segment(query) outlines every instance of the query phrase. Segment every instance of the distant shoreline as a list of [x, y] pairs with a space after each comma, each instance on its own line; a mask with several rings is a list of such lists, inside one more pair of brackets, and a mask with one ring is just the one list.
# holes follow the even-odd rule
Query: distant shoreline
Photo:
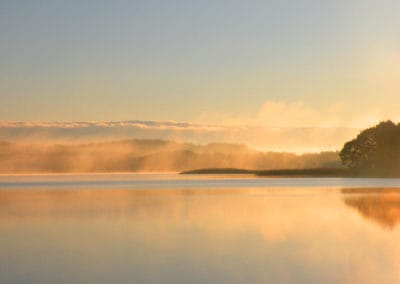
[[348, 177], [352, 176], [349, 170], [341, 168], [320, 168], [298, 169], [285, 169], [263, 170], [251, 170], [231, 168], [210, 168], [206, 169], [199, 169], [188, 171], [181, 172], [180, 174], [252, 174], [258, 176], [272, 176], [293, 177], [297, 177], [301, 176], [308, 177]]
[[369, 178], [399, 178], [400, 176], [392, 175], [388, 175], [364, 173], [358, 173], [345, 168], [316, 168], [294, 169], [284, 169], [262, 170], [253, 170], [230, 168], [206, 168], [204, 169], [199, 169], [181, 172], [180, 174], [199, 174], [197, 175], [206, 174], [238, 174], [236, 175], [244, 174], [248, 174], [257, 176], [262, 177], [288, 177], [286, 178], [295, 177], [345, 177], [352, 178], [350, 177]]

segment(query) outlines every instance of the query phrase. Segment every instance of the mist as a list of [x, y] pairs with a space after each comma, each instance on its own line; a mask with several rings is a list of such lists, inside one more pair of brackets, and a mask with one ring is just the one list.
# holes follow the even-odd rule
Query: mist
[[294, 152], [299, 153], [340, 150], [344, 143], [356, 135], [360, 129], [341, 127], [272, 127], [260, 126], [218, 125], [200, 124], [185, 122], [161, 121], [145, 121], [133, 120], [131, 121], [89, 122], [21, 122], [4, 121], [0, 122], [0, 141], [47, 143], [51, 141], [55, 143], [81, 143], [135, 139], [160, 139], [172, 141], [179, 141], [203, 144], [224, 142], [245, 144], [255, 149], [266, 151]]
[[6, 174], [27, 173], [59, 173], [94, 172], [176, 172], [204, 168], [231, 168], [254, 169], [280, 169], [330, 167], [340, 167], [340, 160], [337, 152], [327, 152], [304, 154], [299, 154], [279, 152], [263, 152], [255, 150], [243, 144], [217, 143], [202, 144], [186, 143], [164, 140], [136, 139], [128, 140], [82, 143], [31, 142], [0, 142], [0, 173]]

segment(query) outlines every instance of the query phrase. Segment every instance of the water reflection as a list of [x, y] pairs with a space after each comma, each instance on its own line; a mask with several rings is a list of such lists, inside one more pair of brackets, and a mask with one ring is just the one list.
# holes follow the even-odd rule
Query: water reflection
[[374, 222], [387, 229], [393, 230], [400, 221], [400, 189], [371, 188], [367, 189], [348, 188], [341, 191], [345, 194], [344, 200], [345, 204], [352, 208], [356, 209], [363, 217]]
[[343, 194], [350, 198], [362, 197], [366, 194], [322, 188], [260, 189], [172, 190], [0, 190], [0, 283], [390, 283], [399, 283], [400, 277], [398, 270], [400, 251], [398, 230], [376, 230], [376, 225], [366, 222], [343, 203]]

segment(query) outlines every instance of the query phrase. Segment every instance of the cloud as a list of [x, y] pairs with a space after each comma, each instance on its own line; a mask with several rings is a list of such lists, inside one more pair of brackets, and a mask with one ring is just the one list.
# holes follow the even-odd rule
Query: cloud
[[381, 121], [390, 119], [394, 121], [400, 120], [400, 117], [394, 103], [392, 108], [385, 107], [379, 104], [375, 104], [368, 107], [359, 105], [361, 102], [354, 102], [354, 104], [350, 104], [339, 101], [332, 104], [316, 106], [302, 101], [298, 101], [266, 100], [259, 108], [254, 110], [253, 114], [245, 115], [239, 115], [231, 113], [221, 112], [206, 112], [199, 115], [195, 121], [200, 122], [206, 122], [209, 124], [213, 124], [217, 122], [222, 125], [228, 126], [247, 125], [245, 126], [272, 128], [352, 128], [361, 129], [369, 127], [378, 123]]
[[314, 152], [324, 150], [335, 150], [340, 149], [344, 142], [357, 134], [358, 129], [342, 127], [274, 127], [251, 125], [245, 126], [206, 124], [202, 124], [186, 122], [162, 121], [144, 121], [134, 120], [132, 121], [90, 122], [27, 122], [5, 121], [0, 122], [0, 140], [18, 142], [63, 142], [81, 142], [106, 141], [128, 139], [160, 139], [189, 142], [202, 144], [216, 142], [239, 143], [246, 144], [251, 147], [267, 151]]
[[243, 116], [226, 113], [205, 113], [193, 122], [127, 120], [129, 121], [80, 121], [76, 122], [60, 121], [0, 121], [0, 140], [13, 141], [35, 141], [42, 142], [51, 141], [68, 142], [105, 141], [127, 139], [162, 139], [203, 144], [216, 142], [239, 143], [246, 144], [251, 147], [267, 151], [313, 152], [324, 150], [339, 150], [345, 142], [354, 137], [362, 129], [376, 124], [382, 120], [399, 118], [395, 107], [391, 110], [377, 105], [368, 108], [360, 107], [339, 102], [329, 105], [316, 107], [301, 101], [294, 101], [288, 102], [276, 100], [266, 100], [253, 115]]
[[317, 119], [321, 116], [319, 112], [314, 109], [305, 106], [303, 102], [298, 102], [288, 103], [280, 101], [266, 101], [260, 109], [258, 113], [258, 119], [260, 124], [267, 125], [277, 127], [293, 127], [310, 126], [315, 125], [319, 120]]
[[164, 121], [147, 121], [134, 120], [130, 121], [119, 121], [99, 122], [95, 121], [87, 122], [70, 122], [48, 121], [0, 121], [0, 128], [41, 128], [45, 129], [54, 128], [66, 129], [91, 128], [121, 128], [126, 127], [130, 128], [147, 129], [163, 129], [186, 130], [205, 130], [209, 129], [211, 130], [215, 129], [215, 126], [206, 126], [198, 124], [184, 122]]
[[384, 110], [378, 106], [374, 106], [367, 109], [358, 108], [353, 105], [338, 103], [333, 104], [327, 107], [319, 106], [318, 108], [307, 105], [301, 101], [290, 102], [276, 101], [266, 101], [259, 110], [257, 120], [257, 124], [279, 127], [338, 127], [345, 126], [353, 128], [365, 128], [376, 124], [383, 120], [398, 118], [397, 112], [386, 109]]

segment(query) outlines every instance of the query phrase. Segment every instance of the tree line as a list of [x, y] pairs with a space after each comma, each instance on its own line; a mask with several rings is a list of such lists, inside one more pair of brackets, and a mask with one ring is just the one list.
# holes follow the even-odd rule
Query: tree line
[[388, 121], [384, 121], [373, 127], [361, 131], [356, 138], [346, 143], [339, 154], [343, 165], [345, 166], [355, 173], [360, 174], [387, 176], [400, 176], [400, 124], [396, 124], [390, 120]]

